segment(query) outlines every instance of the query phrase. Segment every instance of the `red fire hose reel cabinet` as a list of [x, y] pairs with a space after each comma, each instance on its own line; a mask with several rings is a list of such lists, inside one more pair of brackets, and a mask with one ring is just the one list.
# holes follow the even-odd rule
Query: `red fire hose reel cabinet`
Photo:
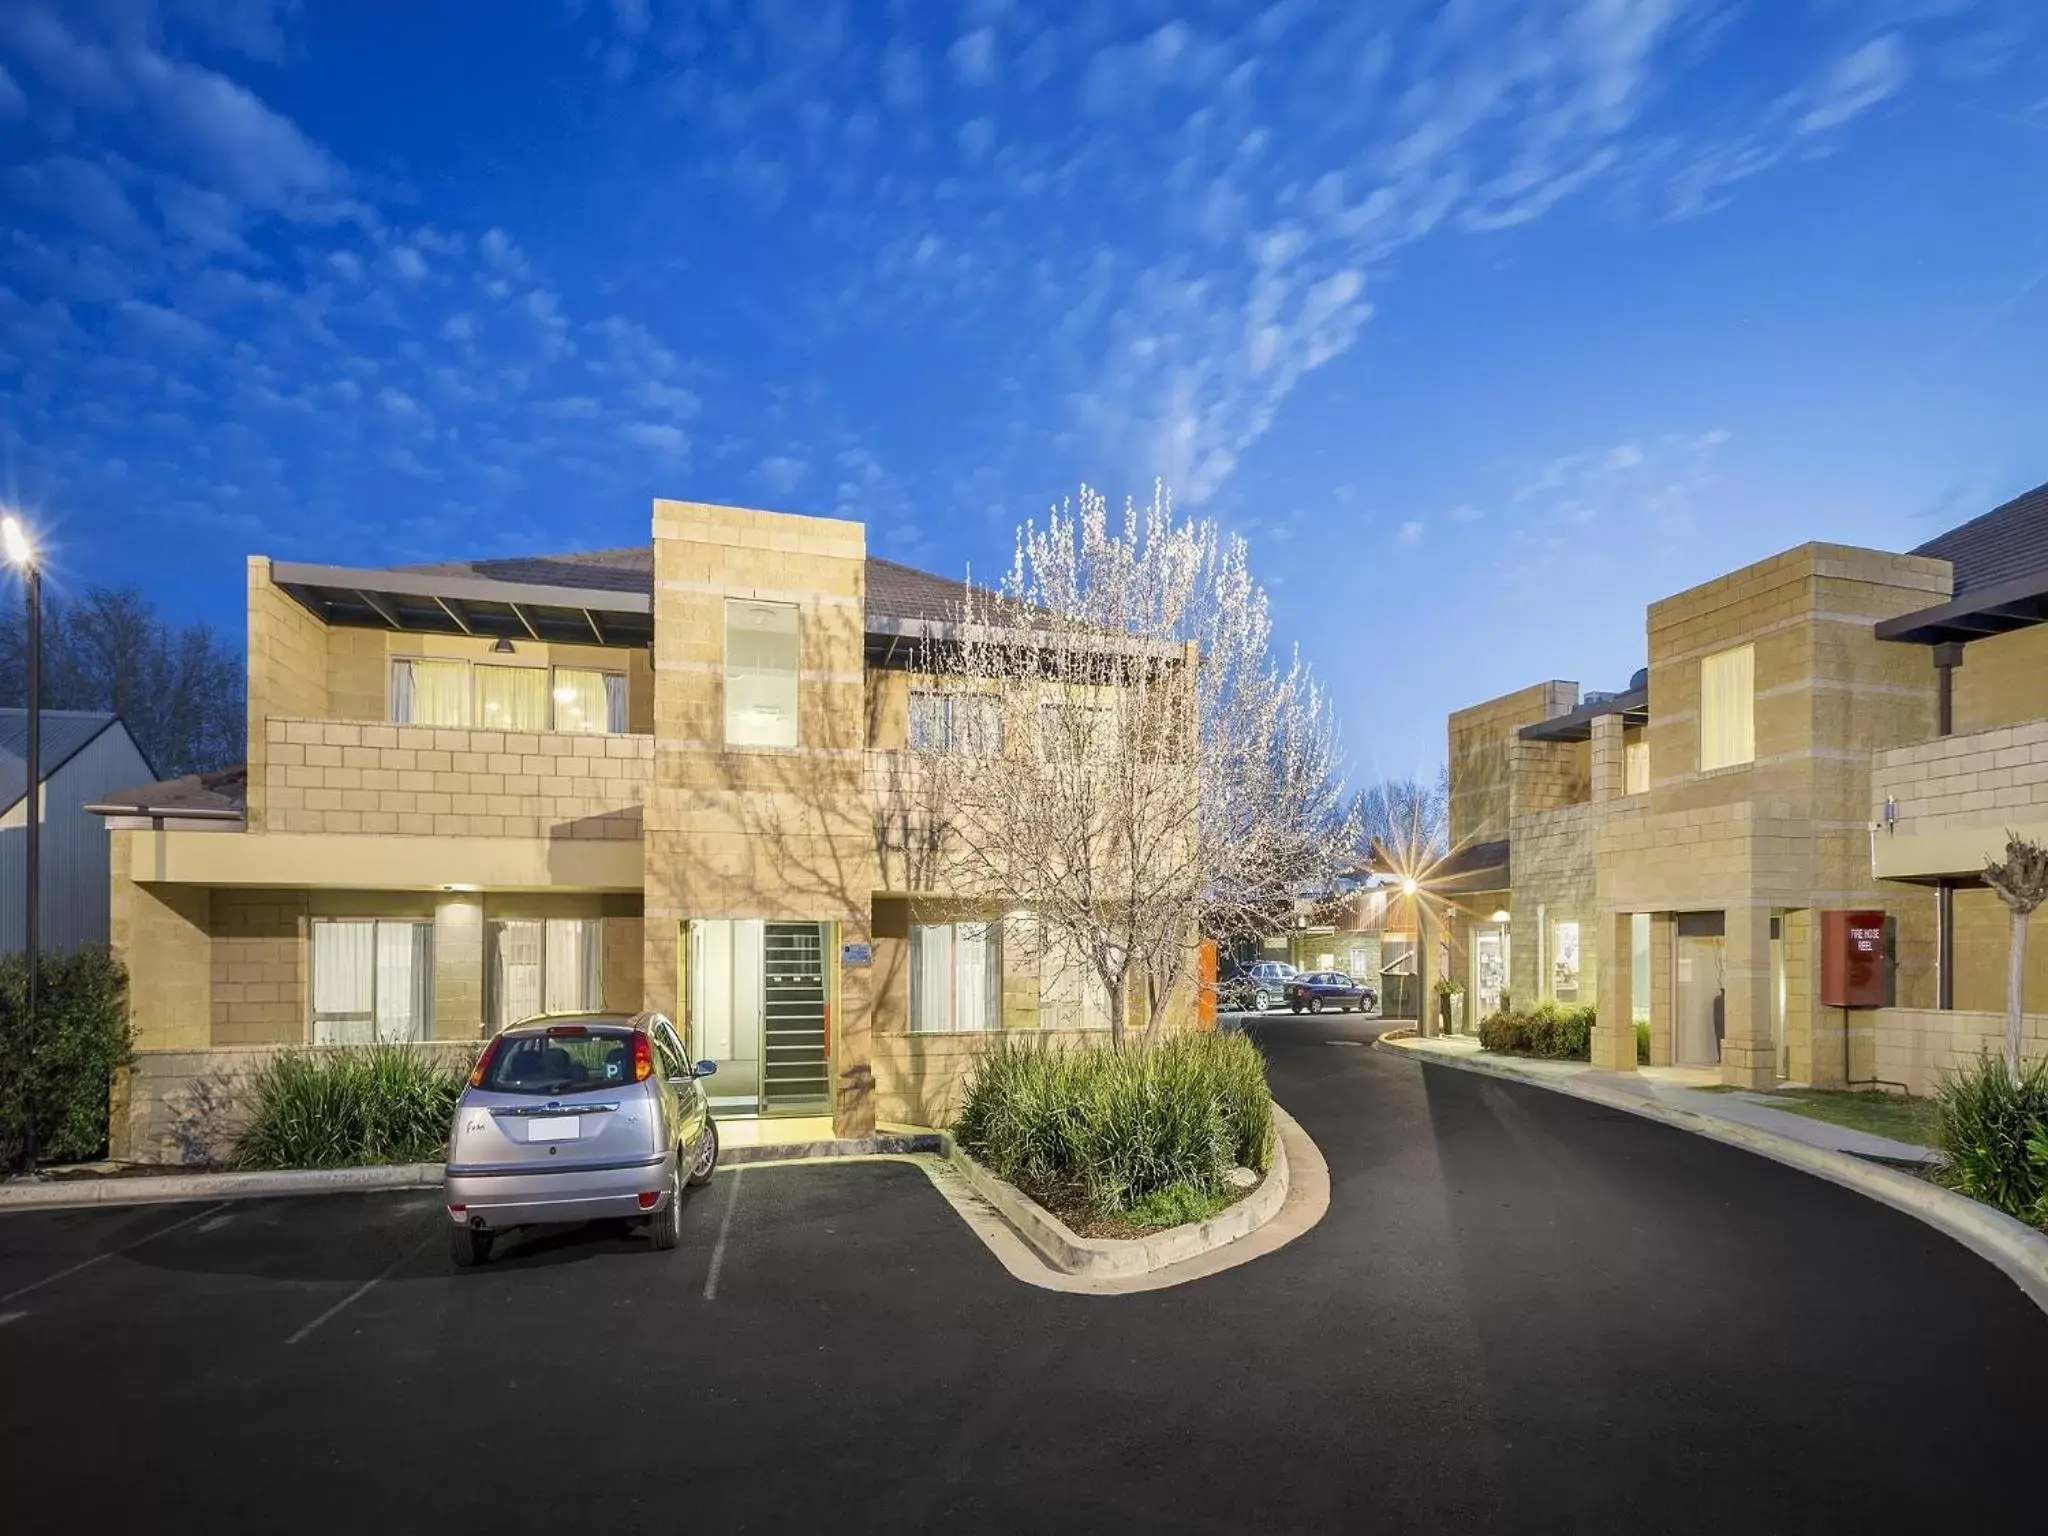
[[1880, 910], [1823, 910], [1820, 915], [1820, 1000], [1824, 1006], [1842, 1008], [1878, 1008], [1885, 1004], [1885, 914]]

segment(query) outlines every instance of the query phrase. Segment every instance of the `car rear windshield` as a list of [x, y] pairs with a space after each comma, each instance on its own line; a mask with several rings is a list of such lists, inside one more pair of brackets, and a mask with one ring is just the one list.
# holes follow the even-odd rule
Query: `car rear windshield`
[[540, 1034], [503, 1037], [478, 1085], [486, 1091], [521, 1094], [552, 1095], [617, 1088], [634, 1082], [633, 1029], [623, 1026], [582, 1026]]

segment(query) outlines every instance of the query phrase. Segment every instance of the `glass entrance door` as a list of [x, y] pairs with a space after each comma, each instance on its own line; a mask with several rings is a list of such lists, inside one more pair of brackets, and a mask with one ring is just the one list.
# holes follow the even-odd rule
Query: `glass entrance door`
[[718, 1074], [709, 1080], [711, 1108], [727, 1115], [818, 1114], [830, 1110], [827, 1022], [829, 925], [742, 919], [695, 920], [687, 925], [686, 993], [693, 1051], [718, 1063]]
[[1508, 940], [1506, 930], [1498, 925], [1475, 929], [1473, 937], [1473, 977], [1471, 989], [1474, 1000], [1473, 1024], [1499, 1013], [1502, 993], [1506, 990], [1508, 967]]
[[1706, 1067], [1718, 1065], [1725, 1024], [1725, 982], [1724, 973], [1725, 919], [1723, 913], [1680, 913], [1676, 920], [1674, 967], [1675, 992], [1673, 1062], [1682, 1066]]

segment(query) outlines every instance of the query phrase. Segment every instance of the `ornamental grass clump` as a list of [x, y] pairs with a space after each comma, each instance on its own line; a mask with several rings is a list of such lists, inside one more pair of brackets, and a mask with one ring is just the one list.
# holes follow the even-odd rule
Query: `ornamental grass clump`
[[998, 1175], [1061, 1211], [1092, 1220], [1132, 1219], [1135, 1215], [1200, 1208], [1225, 1198], [1230, 1168], [1239, 1164], [1263, 1173], [1270, 1164], [1274, 1135], [1272, 1106], [1258, 1049], [1242, 1035], [1186, 1033], [1155, 1042], [1063, 1048], [999, 1039], [978, 1064], [965, 1089], [954, 1132], [962, 1149]]
[[444, 1154], [454, 1110], [465, 1077], [458, 1065], [440, 1057], [393, 1044], [315, 1052], [289, 1051], [276, 1056], [261, 1069], [254, 1080], [255, 1107], [251, 1121], [235, 1142], [235, 1162], [250, 1168], [326, 1168], [440, 1160]]
[[2025, 1064], [2016, 1079], [2002, 1057], [1984, 1053], [1968, 1066], [1944, 1074], [1936, 1093], [1939, 1116], [1937, 1142], [1946, 1159], [1945, 1179], [1953, 1188], [2021, 1220], [2048, 1228], [2048, 1058]]

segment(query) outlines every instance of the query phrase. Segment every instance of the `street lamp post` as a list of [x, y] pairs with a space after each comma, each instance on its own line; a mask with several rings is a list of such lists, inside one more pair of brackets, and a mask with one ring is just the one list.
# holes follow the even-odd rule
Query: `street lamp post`
[[31, 1177], [35, 1173], [38, 1154], [36, 1116], [37, 1081], [32, 1067], [38, 1031], [39, 951], [40, 737], [39, 706], [40, 660], [40, 566], [25, 530], [15, 515], [0, 519], [0, 541], [7, 559], [22, 572], [26, 590], [26, 661], [25, 702], [26, 726], [25, 821], [26, 893], [24, 912], [24, 947], [27, 972], [23, 1051], [25, 1090], [25, 1166]]

